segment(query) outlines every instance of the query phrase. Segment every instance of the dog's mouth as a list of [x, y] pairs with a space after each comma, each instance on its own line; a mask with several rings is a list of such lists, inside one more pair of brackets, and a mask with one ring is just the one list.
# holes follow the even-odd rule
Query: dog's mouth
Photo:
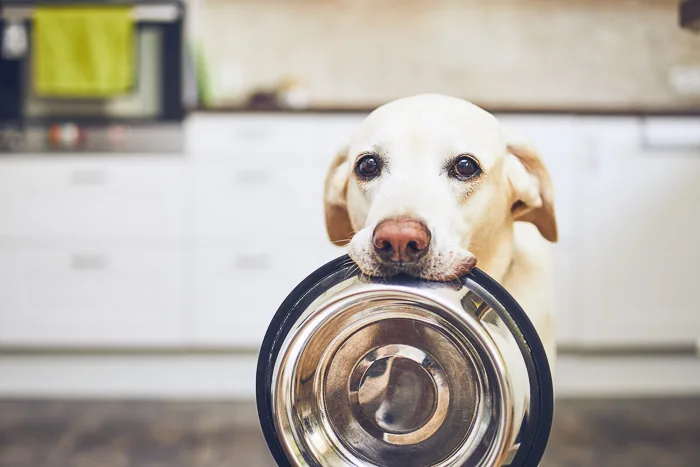
[[402, 275], [430, 281], [449, 282], [459, 279], [470, 272], [475, 266], [477, 261], [475, 256], [467, 249], [454, 246], [447, 248], [435, 248], [433, 244], [431, 250], [417, 258], [405, 258], [378, 255], [376, 246], [368, 242], [365, 238], [361, 238], [362, 232], [359, 232], [352, 240], [347, 251], [350, 257], [364, 275], [371, 277], [389, 277]]
[[427, 262], [423, 262], [383, 261], [379, 258], [375, 258], [374, 264], [366, 265], [358, 263], [358, 265], [364, 274], [373, 277], [390, 277], [403, 275], [425, 280], [433, 281], [448, 282], [454, 281], [469, 273], [476, 265], [476, 257], [470, 257], [457, 263], [443, 266]]
[[424, 267], [418, 264], [409, 262], [382, 262], [378, 260], [378, 263], [376, 268], [376, 275], [386, 277], [401, 275], [406, 275], [419, 278], [424, 278]]

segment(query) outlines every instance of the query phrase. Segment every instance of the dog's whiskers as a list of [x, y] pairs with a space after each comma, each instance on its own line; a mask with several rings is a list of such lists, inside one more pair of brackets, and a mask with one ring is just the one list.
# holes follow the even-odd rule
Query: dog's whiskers
[[337, 240], [333, 240], [332, 243], [339, 245], [344, 244], [352, 240], [352, 239], [357, 233], [357, 231], [353, 231], [349, 234], [351, 235], [347, 238]]
[[[346, 279], [354, 275], [359, 269], [359, 267], [355, 264], [349, 264], [349, 268], [346, 271], [345, 276], [344, 274], [344, 279]], [[348, 264], [344, 265], [348, 267]]]

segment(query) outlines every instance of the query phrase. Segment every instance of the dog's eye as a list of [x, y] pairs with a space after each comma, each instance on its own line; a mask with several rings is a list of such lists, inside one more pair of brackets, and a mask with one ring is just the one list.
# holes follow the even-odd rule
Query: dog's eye
[[372, 179], [376, 177], [380, 174], [381, 170], [381, 163], [377, 156], [373, 155], [365, 155], [364, 157], [360, 158], [356, 164], [355, 168], [355, 172], [359, 178], [366, 180]]
[[460, 156], [454, 162], [450, 170], [450, 175], [458, 180], [465, 181], [473, 178], [479, 174], [481, 170], [475, 159], [470, 156]]

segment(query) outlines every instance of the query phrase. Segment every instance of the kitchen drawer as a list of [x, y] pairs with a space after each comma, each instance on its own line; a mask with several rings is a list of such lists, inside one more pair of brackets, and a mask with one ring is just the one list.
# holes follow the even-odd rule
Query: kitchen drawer
[[689, 153], [664, 150], [657, 152], [647, 151], [616, 157], [601, 154], [597, 173], [591, 174], [587, 183], [588, 189], [582, 214], [580, 302], [585, 314], [581, 330], [586, 346], [692, 346], [700, 337], [700, 316], [696, 291], [699, 275], [700, 251], [697, 247], [700, 230], [698, 207], [700, 200], [700, 151]]
[[576, 118], [572, 116], [543, 116], [521, 115], [497, 115], [499, 121], [507, 131], [521, 138], [527, 139], [545, 159], [551, 160], [558, 159], [569, 159], [573, 153], [577, 151], [578, 142], [580, 136], [575, 125]]
[[296, 151], [305, 147], [313, 135], [313, 127], [308, 119], [266, 115], [232, 116], [208, 115], [198, 115], [189, 120], [187, 126], [187, 144], [188, 152], [226, 152], [240, 150], [244, 151], [252, 149], [266, 151], [273, 150]]
[[282, 238], [291, 234], [308, 236], [318, 239], [326, 239], [323, 206], [323, 186], [326, 167], [311, 168], [278, 166], [260, 158], [252, 158], [235, 165], [203, 165], [193, 168], [195, 175], [193, 216], [195, 220], [193, 227], [195, 235], [206, 238], [240, 236], [246, 237], [275, 236]]
[[585, 190], [585, 178], [581, 175], [586, 169], [582, 160], [577, 158], [572, 158], [568, 161], [554, 158], [545, 161], [554, 189], [554, 201], [559, 237], [557, 247], [568, 249], [576, 249], [580, 240], [581, 220], [581, 203], [586, 201], [581, 197]]
[[696, 117], [646, 117], [641, 120], [641, 125], [645, 150], [650, 151], [662, 151], [693, 152], [697, 153], [700, 149], [700, 118]]
[[93, 159], [37, 159], [2, 161], [0, 168], [0, 235], [37, 237], [142, 236], [176, 236], [182, 233], [184, 207], [184, 165], [167, 162], [143, 163]]
[[187, 152], [197, 158], [230, 160], [250, 151], [266, 153], [271, 157], [286, 159], [293, 157], [298, 161], [314, 161], [318, 155], [334, 153], [348, 142], [352, 133], [362, 121], [364, 115], [341, 116], [337, 115], [269, 115], [195, 115], [187, 121]]
[[559, 245], [554, 245], [554, 275], [553, 282], [555, 297], [555, 332], [557, 344], [562, 345], [575, 345], [581, 343], [583, 336], [583, 325], [585, 314], [585, 310], [581, 305], [579, 298], [580, 292], [580, 279], [582, 264], [578, 251], [563, 248]]
[[295, 286], [309, 274], [327, 262], [343, 254], [344, 250], [327, 242], [307, 243], [293, 240], [282, 244], [279, 237], [267, 241], [261, 240], [232, 247], [197, 249], [194, 255], [194, 290], [191, 323], [191, 342], [196, 346], [216, 346], [259, 347], [270, 320], [282, 302]]
[[553, 116], [503, 115], [497, 116], [499, 120], [508, 131], [530, 142], [543, 160], [551, 177], [554, 188], [555, 206], [559, 230], [559, 240], [561, 244], [570, 247], [576, 242], [580, 228], [579, 221], [579, 200], [583, 182], [581, 173], [587, 169], [586, 149], [583, 137], [575, 125], [576, 118], [572, 116]]
[[177, 250], [129, 249], [51, 248], [0, 250], [0, 346], [152, 346], [182, 344], [184, 325], [183, 275], [182, 254]]

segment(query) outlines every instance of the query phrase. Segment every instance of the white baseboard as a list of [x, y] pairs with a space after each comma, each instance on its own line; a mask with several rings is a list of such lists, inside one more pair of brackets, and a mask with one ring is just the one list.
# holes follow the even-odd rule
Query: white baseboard
[[[53, 398], [168, 399], [254, 399], [256, 357], [252, 355], [215, 355], [193, 354], [186, 355], [0, 355], [0, 398]], [[700, 395], [700, 359], [692, 356], [623, 356], [619, 357], [560, 355], [556, 373], [556, 397], [632, 397], [680, 395]]]
[[627, 397], [700, 395], [700, 358], [693, 355], [623, 356], [598, 356], [562, 355], [558, 360], [555, 379], [557, 397]]
[[255, 392], [256, 357], [252, 355], [101, 355], [97, 356], [81, 355], [41, 356], [35, 355], [0, 356], [0, 397], [13, 398], [99, 398], [132, 399], [168, 398], [185, 399], [253, 399]]

